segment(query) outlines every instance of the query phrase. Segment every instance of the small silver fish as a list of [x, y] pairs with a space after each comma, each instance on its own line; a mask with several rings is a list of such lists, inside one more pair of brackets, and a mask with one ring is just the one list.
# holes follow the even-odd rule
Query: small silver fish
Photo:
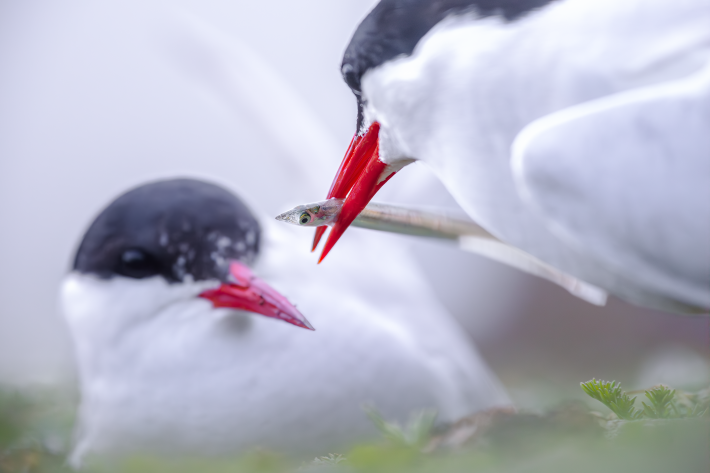
[[315, 227], [326, 225], [331, 226], [336, 222], [342, 208], [344, 201], [343, 199], [331, 199], [327, 200], [298, 206], [277, 216], [276, 220], [300, 226]]
[[[461, 249], [476, 253], [553, 282], [563, 287], [576, 296], [596, 305], [602, 305], [606, 303], [607, 294], [604, 290], [573, 277], [516, 248], [501, 241], [465, 216], [459, 217], [449, 215], [444, 211], [411, 208], [381, 203], [370, 202], [355, 219], [351, 225], [358, 227], [400, 234], [429, 237], [456, 241]], [[324, 201], [299, 206], [276, 217], [277, 220], [301, 226], [316, 227], [324, 225], [332, 226], [337, 220], [344, 203], [344, 199], [331, 199]]]
[[[370, 202], [356, 218], [353, 222], [353, 226], [388, 232], [419, 236], [433, 237], [447, 239], [457, 239], [462, 235], [477, 235], [493, 239], [495, 238], [478, 225], [466, 218], [456, 218], [441, 212], [435, 212], [381, 203]], [[277, 220], [295, 225], [308, 227], [331, 226], [337, 221], [344, 203], [344, 199], [331, 199], [327, 200], [298, 206], [277, 216]]]

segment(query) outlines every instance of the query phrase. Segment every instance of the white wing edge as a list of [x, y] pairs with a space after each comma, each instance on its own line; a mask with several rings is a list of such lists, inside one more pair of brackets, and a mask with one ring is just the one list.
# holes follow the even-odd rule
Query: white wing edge
[[605, 290], [580, 280], [549, 265], [529, 254], [519, 249], [499, 241], [483, 237], [465, 235], [459, 238], [459, 247], [463, 250], [478, 254], [507, 265], [532, 275], [540, 277], [561, 286], [573, 295], [593, 305], [602, 306], [606, 305], [608, 294]]

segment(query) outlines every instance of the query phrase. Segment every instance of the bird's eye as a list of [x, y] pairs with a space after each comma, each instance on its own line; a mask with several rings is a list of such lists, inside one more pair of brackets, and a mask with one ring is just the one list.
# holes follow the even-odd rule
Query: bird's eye
[[311, 217], [309, 213], [308, 215], [308, 212], [304, 212], [300, 215], [299, 219], [299, 223], [302, 225], [305, 225], [309, 223], [311, 221]]
[[139, 249], [130, 249], [125, 251], [121, 254], [115, 273], [132, 278], [139, 279], [150, 277], [159, 273], [159, 264], [152, 256]]

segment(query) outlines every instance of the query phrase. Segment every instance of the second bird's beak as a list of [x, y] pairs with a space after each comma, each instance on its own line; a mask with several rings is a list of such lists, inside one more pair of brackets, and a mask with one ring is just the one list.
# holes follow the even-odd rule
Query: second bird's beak
[[[318, 262], [322, 261], [345, 231], [380, 189], [401, 167], [396, 168], [388, 165], [379, 159], [379, 146], [378, 142], [380, 126], [378, 122], [373, 122], [365, 134], [354, 136], [328, 192], [327, 199], [335, 198], [344, 199], [342, 210], [327, 239]], [[312, 251], [316, 249], [326, 229], [326, 225], [316, 228]]]
[[238, 309], [278, 319], [309, 330], [314, 330], [313, 326], [307, 320], [286, 298], [263, 281], [253, 275], [251, 269], [242, 263], [233, 260], [230, 265], [229, 282], [225, 282], [217, 288], [204, 291], [198, 296], [212, 302], [214, 307]]

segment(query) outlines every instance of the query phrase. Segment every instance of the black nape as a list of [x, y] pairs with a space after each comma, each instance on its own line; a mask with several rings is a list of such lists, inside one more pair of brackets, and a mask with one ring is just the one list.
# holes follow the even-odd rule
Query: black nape
[[481, 17], [500, 16], [509, 21], [513, 21], [536, 9], [545, 6], [554, 0], [381, 0], [360, 24], [354, 34], [343, 56], [341, 71], [344, 80], [358, 98], [358, 132], [362, 124], [362, 101], [361, 78], [367, 71], [397, 57], [410, 55], [421, 38], [438, 23], [450, 14], [473, 12]]

